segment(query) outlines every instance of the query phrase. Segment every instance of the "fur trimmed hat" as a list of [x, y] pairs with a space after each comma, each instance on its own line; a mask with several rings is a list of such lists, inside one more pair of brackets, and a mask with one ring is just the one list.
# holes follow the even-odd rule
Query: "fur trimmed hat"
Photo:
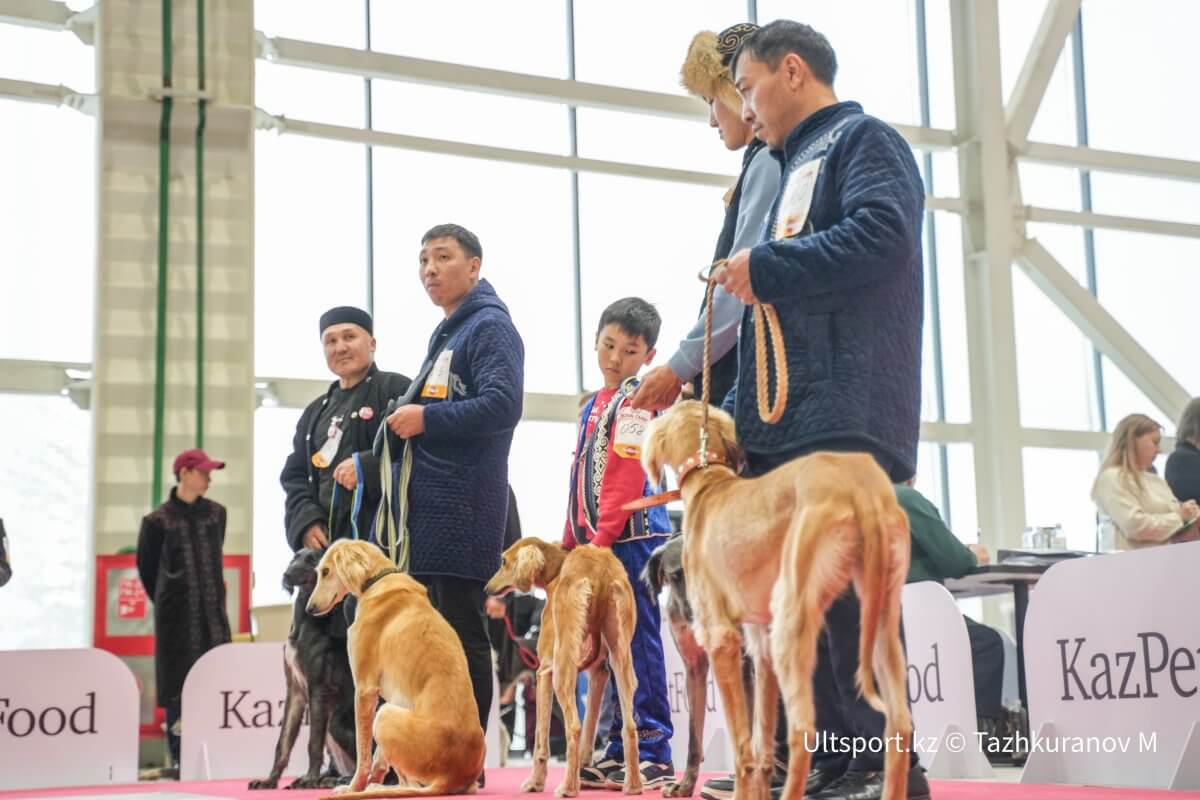
[[681, 70], [681, 83], [693, 95], [718, 99], [728, 108], [740, 113], [742, 104], [733, 86], [730, 67], [733, 56], [739, 46], [757, 30], [758, 26], [748, 23], [741, 23], [725, 29], [719, 35], [707, 30], [696, 34], [689, 47], [686, 59]]

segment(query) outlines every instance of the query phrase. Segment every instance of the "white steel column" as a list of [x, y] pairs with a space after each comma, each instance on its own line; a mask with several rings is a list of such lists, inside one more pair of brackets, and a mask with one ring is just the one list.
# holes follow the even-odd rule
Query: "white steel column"
[[969, 210], [962, 216], [968, 345], [977, 503], [983, 543], [992, 549], [1019, 543], [1025, 524], [1024, 485], [1021, 448], [1011, 265], [1016, 234], [1014, 230], [1012, 169], [1008, 152], [1001, 82], [997, 0], [953, 0], [951, 10], [958, 134], [963, 141], [959, 153], [961, 195]]
[[[136, 0], [105, 0], [99, 6], [96, 43], [98, 111], [98, 239], [93, 407], [94, 412], [93, 523], [95, 553], [111, 553], [135, 543], [141, 517], [151, 509], [153, 469], [160, 103], [151, 98], [162, 91], [161, 3]], [[214, 480], [210, 496], [229, 509], [225, 553], [249, 553], [251, 540], [254, 383], [253, 362], [253, 109], [254, 49], [252, 6], [239, 0], [206, 0], [207, 89], [213, 100], [207, 114], [205, 201], [205, 450], [229, 464]], [[163, 477], [164, 496], [175, 481], [170, 472], [173, 455], [196, 443], [196, 207], [195, 134], [198, 118], [196, 101], [177, 96], [170, 130], [169, 247]], [[198, 84], [196, 0], [173, 0], [174, 91], [194, 94]]]

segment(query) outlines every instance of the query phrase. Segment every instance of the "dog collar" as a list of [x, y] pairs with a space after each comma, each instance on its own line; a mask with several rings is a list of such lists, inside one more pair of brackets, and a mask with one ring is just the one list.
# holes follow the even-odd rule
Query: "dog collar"
[[[721, 455], [713, 451], [707, 451], [705, 460], [701, 458], [701, 453], [695, 453], [676, 469], [678, 484], [681, 488], [684, 482], [697, 468], [704, 469], [710, 466], [719, 465], [732, 469], [725, 458]], [[648, 497], [641, 498], [622, 505], [621, 510], [633, 512], [666, 504], [682, 498], [680, 488]]]
[[365, 581], [360, 591], [364, 594], [374, 585], [380, 580], [385, 577], [392, 574], [401, 574], [405, 571], [397, 568], [390, 568], [381, 571]]

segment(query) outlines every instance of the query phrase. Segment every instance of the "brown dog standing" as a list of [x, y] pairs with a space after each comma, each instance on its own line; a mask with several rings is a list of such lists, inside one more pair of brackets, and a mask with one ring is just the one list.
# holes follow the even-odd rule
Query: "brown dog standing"
[[[856, 676], [864, 699], [886, 715], [885, 800], [905, 797], [913, 726], [906, 696], [906, 661], [900, 635], [900, 599], [909, 564], [909, 525], [888, 478], [868, 454], [817, 453], [791, 462], [755, 479], [738, 479], [732, 465], [738, 461], [733, 419], [711, 408], [706, 429], [710, 446], [707, 467], [696, 462], [704, 409], [698, 401], [680, 403], [651, 424], [643, 451], [643, 466], [654, 481], [668, 465], [677, 473], [685, 511], [683, 565], [698, 639], [708, 654], [725, 707], [736, 767], [736, 800], [765, 798], [773, 763], [776, 702], [781, 688], [788, 721], [790, 758], [782, 800], [801, 800], [809, 767], [815, 723], [812, 691], [817, 645], [827, 607], [852, 583], [861, 601], [860, 663]], [[742, 624], [755, 665], [755, 720], [752, 743], [748, 704], [742, 680]]]
[[[317, 568], [318, 579], [308, 603], [309, 614], [326, 614], [349, 592], [358, 598], [357, 614], [348, 636], [351, 669], [354, 676], [357, 767], [347, 792], [335, 796], [341, 799], [472, 793], [485, 761], [485, 744], [463, 648], [452, 628], [431, 605], [424, 586], [398, 570], [376, 545], [361, 541], [339, 540], [328, 549]], [[363, 791], [382, 780], [390, 765], [401, 779], [421, 786], [382, 786]], [[371, 761], [372, 722], [376, 749]], [[380, 696], [387, 702], [376, 711]]]
[[[500, 569], [486, 586], [487, 593], [500, 596], [514, 589], [528, 592], [535, 586], [545, 589], [547, 596], [538, 643], [537, 704], [536, 738], [532, 773], [521, 787], [526, 793], [544, 790], [548, 757], [552, 686], [563, 712], [567, 745], [567, 774], [554, 793], [561, 798], [579, 795], [581, 766], [590, 765], [600, 705], [608, 677], [604, 662], [607, 655], [612, 666], [622, 713], [624, 752], [638, 753], [638, 741], [632, 706], [637, 683], [630, 648], [636, 624], [636, 605], [626, 572], [618, 559], [606, 548], [587, 546], [565, 551], [561, 546], [537, 539], [522, 539], [504, 551]], [[578, 672], [586, 670], [590, 676], [582, 735], [575, 697]], [[623, 787], [624, 794], [641, 794], [642, 788], [640, 770], [626, 769]]]

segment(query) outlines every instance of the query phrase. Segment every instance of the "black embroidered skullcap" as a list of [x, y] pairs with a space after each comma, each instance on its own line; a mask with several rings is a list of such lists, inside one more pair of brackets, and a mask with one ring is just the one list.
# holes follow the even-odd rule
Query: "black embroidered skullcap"
[[364, 310], [351, 306], [339, 306], [330, 309], [321, 315], [319, 326], [322, 335], [327, 328], [333, 325], [346, 323], [355, 324], [363, 328], [369, 334], [373, 335], [373, 321], [371, 315]]
[[743, 42], [759, 29], [757, 25], [750, 23], [738, 23], [723, 30], [717, 36], [717, 50], [721, 57], [722, 63], [727, 67], [731, 65], [732, 58]]

